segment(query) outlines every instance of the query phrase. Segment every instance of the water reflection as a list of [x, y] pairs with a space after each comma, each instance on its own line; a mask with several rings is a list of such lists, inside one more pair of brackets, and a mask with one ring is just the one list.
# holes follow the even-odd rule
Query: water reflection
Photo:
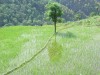
[[61, 45], [56, 41], [56, 37], [55, 36], [55, 40], [54, 40], [49, 44], [48, 49], [48, 53], [50, 60], [50, 61], [55, 62], [59, 61], [62, 56], [62, 51], [63, 49]]

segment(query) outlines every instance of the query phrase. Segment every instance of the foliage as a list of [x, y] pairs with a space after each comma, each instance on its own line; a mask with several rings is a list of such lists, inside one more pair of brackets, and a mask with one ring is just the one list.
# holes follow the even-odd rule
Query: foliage
[[[100, 13], [100, 4], [99, 0], [91, 0], [93, 1], [89, 0], [0, 0], [0, 26], [9, 25], [40, 25], [46, 23], [48, 24], [50, 22], [46, 20], [45, 19], [46, 16], [44, 15], [45, 9], [45, 5], [49, 3], [50, 2], [59, 2], [57, 3], [61, 4], [62, 10], [63, 8], [64, 14], [61, 16], [64, 18], [65, 22], [68, 21], [73, 21], [77, 20], [74, 15], [77, 14], [81, 14], [82, 17], [80, 19], [86, 18], [86, 17], [90, 16], [91, 11], [92, 12], [94, 12], [97, 14], [95, 15], [100, 14], [99, 11]], [[37, 19], [39, 22], [39, 23], [36, 21]], [[52, 23], [51, 21], [50, 23]]]

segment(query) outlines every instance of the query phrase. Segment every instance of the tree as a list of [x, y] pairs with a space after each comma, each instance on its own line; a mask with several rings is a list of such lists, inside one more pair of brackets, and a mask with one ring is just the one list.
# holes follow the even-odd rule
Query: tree
[[79, 13], [78, 12], [75, 16], [76, 21], [77, 20], [80, 20], [81, 18], [81, 14]]
[[95, 16], [96, 14], [96, 12], [92, 12], [91, 11], [90, 16]]
[[61, 16], [63, 14], [61, 8], [60, 4], [58, 3], [53, 2], [55, 3], [50, 3], [46, 5], [46, 7], [47, 11], [45, 12], [48, 16], [50, 20], [51, 19], [54, 23], [54, 27], [55, 33], [56, 35], [56, 24], [58, 20]]

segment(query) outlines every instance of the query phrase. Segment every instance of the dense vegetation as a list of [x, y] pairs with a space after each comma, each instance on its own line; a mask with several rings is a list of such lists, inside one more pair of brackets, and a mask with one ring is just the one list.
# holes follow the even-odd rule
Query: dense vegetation
[[100, 13], [100, 4], [99, 0], [0, 0], [0, 26], [15, 25], [40, 25], [50, 23], [52, 23], [46, 20], [46, 15], [44, 14], [45, 10], [45, 5], [49, 2], [58, 2], [63, 5], [62, 6], [62, 7], [64, 14], [62, 17], [64, 18], [63, 22], [70, 21], [72, 21], [88, 17], [90, 14], [93, 15], [100, 14], [99, 11]]

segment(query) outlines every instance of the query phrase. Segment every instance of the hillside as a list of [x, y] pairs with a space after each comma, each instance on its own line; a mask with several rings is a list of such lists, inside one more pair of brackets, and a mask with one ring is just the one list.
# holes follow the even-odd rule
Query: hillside
[[[100, 28], [100, 16], [96, 16], [94, 17], [90, 17], [90, 18], [74, 22], [71, 22], [59, 24], [57, 26], [57, 34], [56, 39], [53, 35], [53, 37], [51, 37], [53, 34], [53, 29], [54, 29], [52, 25], [36, 26], [16, 26], [4, 27], [0, 28], [0, 75], [43, 75], [67, 75], [65, 74], [72, 75], [100, 75], [100, 53]], [[14, 71], [13, 71], [9, 74], [4, 74], [6, 73], [17, 67], [22, 64], [23, 63], [24, 63], [24, 65], [18, 68]], [[47, 42], [50, 37], [52, 38], [43, 50], [41, 50]], [[25, 64], [24, 62], [28, 60], [30, 60], [28, 63]], [[31, 57], [35, 57], [31, 59], [31, 61], [30, 59]]]
[[0, 0], [0, 26], [19, 25], [40, 25], [47, 24], [50, 22], [44, 19], [47, 17], [44, 15], [45, 9], [45, 5], [50, 2], [50, 3], [55, 2], [57, 2], [64, 6], [65, 7], [61, 7], [65, 10], [63, 10], [64, 14], [62, 17], [64, 18], [64, 21], [63, 22], [71, 21], [75, 21], [77, 20], [77, 16], [81, 18], [80, 19], [86, 18], [91, 15], [93, 16], [94, 15], [99, 15], [100, 13], [100, 1], [98, 0]]

